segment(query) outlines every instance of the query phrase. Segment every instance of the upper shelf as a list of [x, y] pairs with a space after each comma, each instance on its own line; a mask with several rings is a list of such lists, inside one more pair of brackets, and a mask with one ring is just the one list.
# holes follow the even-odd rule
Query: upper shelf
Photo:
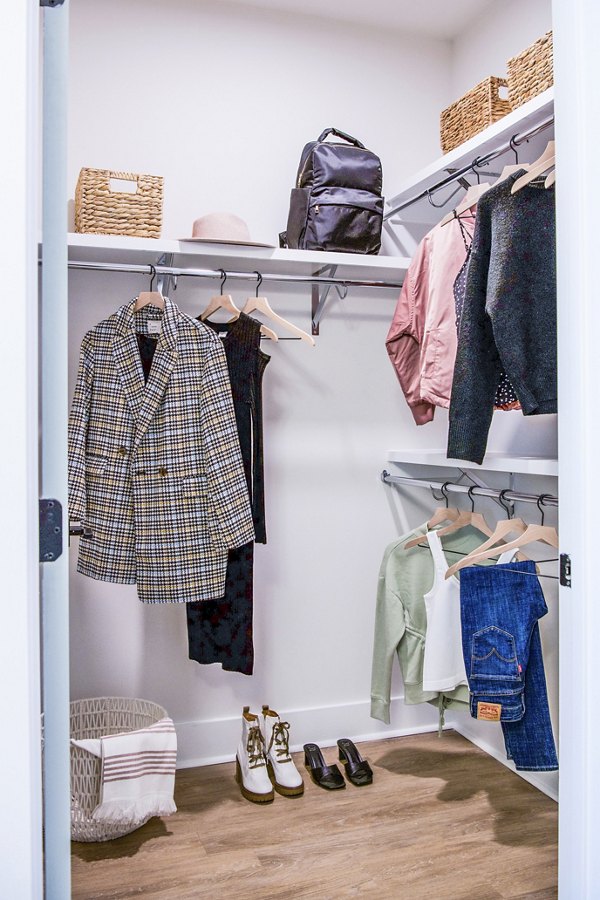
[[487, 452], [481, 466], [469, 461], [447, 458], [445, 450], [403, 450], [388, 452], [388, 461], [400, 464], [451, 468], [472, 469], [520, 474], [558, 476], [558, 463], [557, 459], [534, 456], [525, 456], [521, 457], [510, 454], [498, 452]]
[[[439, 158], [402, 184], [399, 191], [392, 197], [387, 198], [388, 208], [392, 209], [411, 197], [432, 186], [453, 170], [466, 166], [476, 158], [483, 156], [507, 142], [514, 136], [518, 136], [533, 129], [553, 116], [554, 108], [554, 89], [551, 87], [507, 115], [452, 151]], [[534, 158], [537, 150], [533, 140], [528, 154], [523, 144], [517, 148], [523, 159]], [[545, 132], [540, 135], [539, 141], [543, 147], [552, 133]], [[443, 188], [435, 198], [436, 205], [443, 200]], [[480, 170], [482, 177], [486, 177], [486, 167]], [[493, 171], [497, 170], [493, 161], [489, 167]], [[406, 210], [398, 214], [398, 219], [406, 214]], [[436, 209], [437, 218], [441, 217], [442, 213]], [[514, 158], [507, 158], [505, 162], [514, 162]], [[499, 163], [500, 169], [504, 163], [501, 159]], [[446, 191], [452, 192], [451, 185]], [[425, 207], [430, 206], [425, 199]], [[513, 151], [506, 151], [512, 156]]]
[[69, 248], [69, 260], [75, 261], [127, 263], [136, 264], [155, 264], [162, 254], [174, 254], [173, 266], [249, 271], [258, 270], [263, 274], [314, 274], [324, 266], [338, 266], [337, 276], [367, 280], [401, 282], [410, 262], [408, 258], [397, 256], [376, 256], [355, 254], [239, 246], [214, 243], [191, 243], [186, 241], [105, 235], [71, 233], [68, 240]]

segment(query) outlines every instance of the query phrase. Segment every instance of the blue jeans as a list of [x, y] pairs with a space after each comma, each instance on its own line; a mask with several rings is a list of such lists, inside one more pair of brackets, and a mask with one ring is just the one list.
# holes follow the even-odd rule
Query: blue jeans
[[515, 764], [518, 770], [550, 771], [559, 768], [549, 712], [538, 620], [548, 612], [533, 560], [501, 565], [468, 567], [461, 571], [460, 590], [463, 652], [470, 691], [470, 709], [472, 717], [501, 722], [507, 755]]

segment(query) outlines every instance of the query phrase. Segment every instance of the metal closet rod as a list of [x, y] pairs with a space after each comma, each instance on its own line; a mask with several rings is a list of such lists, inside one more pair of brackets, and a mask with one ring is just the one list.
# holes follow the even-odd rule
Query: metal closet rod
[[515, 134], [510, 140], [505, 142], [497, 148], [480, 157], [476, 157], [472, 162], [453, 172], [430, 187], [425, 189], [394, 207], [383, 215], [385, 221], [404, 209], [429, 196], [444, 187], [458, 180], [470, 172], [475, 172], [475, 168], [481, 168], [493, 160], [530, 139], [537, 134], [554, 124], [554, 116], [551, 116], [538, 125], [527, 131], [520, 134]]
[[[145, 264], [109, 263], [78, 261], [73, 260], [68, 263], [69, 268], [76, 269], [108, 271], [141, 274], [150, 276], [154, 272], [166, 275], [217, 279], [221, 280], [224, 272], [228, 280], [236, 280], [257, 281], [256, 271], [250, 272], [244, 272], [207, 269], [192, 269], [177, 267]], [[269, 273], [262, 275], [262, 281], [278, 282], [305, 283], [317, 285], [325, 285], [354, 286], [380, 288], [402, 288], [402, 281], [387, 281], [351, 278], [338, 278], [330, 276], [312, 275], [293, 275]]]
[[381, 478], [384, 483], [420, 487], [437, 490], [441, 493], [443, 488], [449, 492], [465, 493], [474, 496], [481, 496], [490, 498], [500, 502], [504, 501], [534, 503], [540, 502], [544, 506], [558, 506], [558, 497], [547, 494], [532, 494], [509, 490], [499, 490], [451, 482], [391, 475], [384, 469], [381, 474]]

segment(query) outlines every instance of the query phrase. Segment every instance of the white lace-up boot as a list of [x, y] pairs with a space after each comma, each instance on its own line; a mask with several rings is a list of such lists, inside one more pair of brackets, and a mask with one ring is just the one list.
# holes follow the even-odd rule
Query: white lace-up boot
[[304, 792], [304, 785], [303, 780], [294, 763], [289, 750], [289, 723], [281, 721], [278, 713], [270, 709], [268, 705], [263, 705], [261, 725], [269, 775], [275, 789], [280, 794], [284, 796], [298, 796]]
[[259, 803], [272, 801], [274, 797], [274, 791], [268, 775], [263, 741], [259, 725], [259, 717], [249, 712], [249, 707], [244, 707], [242, 719], [242, 733], [236, 756], [236, 778], [243, 796], [250, 801]]

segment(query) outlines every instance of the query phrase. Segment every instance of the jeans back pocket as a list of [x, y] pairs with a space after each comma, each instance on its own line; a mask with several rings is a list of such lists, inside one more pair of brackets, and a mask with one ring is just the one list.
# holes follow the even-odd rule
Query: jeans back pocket
[[517, 658], [515, 640], [513, 635], [495, 625], [491, 625], [473, 634], [472, 640], [471, 663], [471, 676], [481, 678], [518, 680], [520, 676], [520, 670]]

